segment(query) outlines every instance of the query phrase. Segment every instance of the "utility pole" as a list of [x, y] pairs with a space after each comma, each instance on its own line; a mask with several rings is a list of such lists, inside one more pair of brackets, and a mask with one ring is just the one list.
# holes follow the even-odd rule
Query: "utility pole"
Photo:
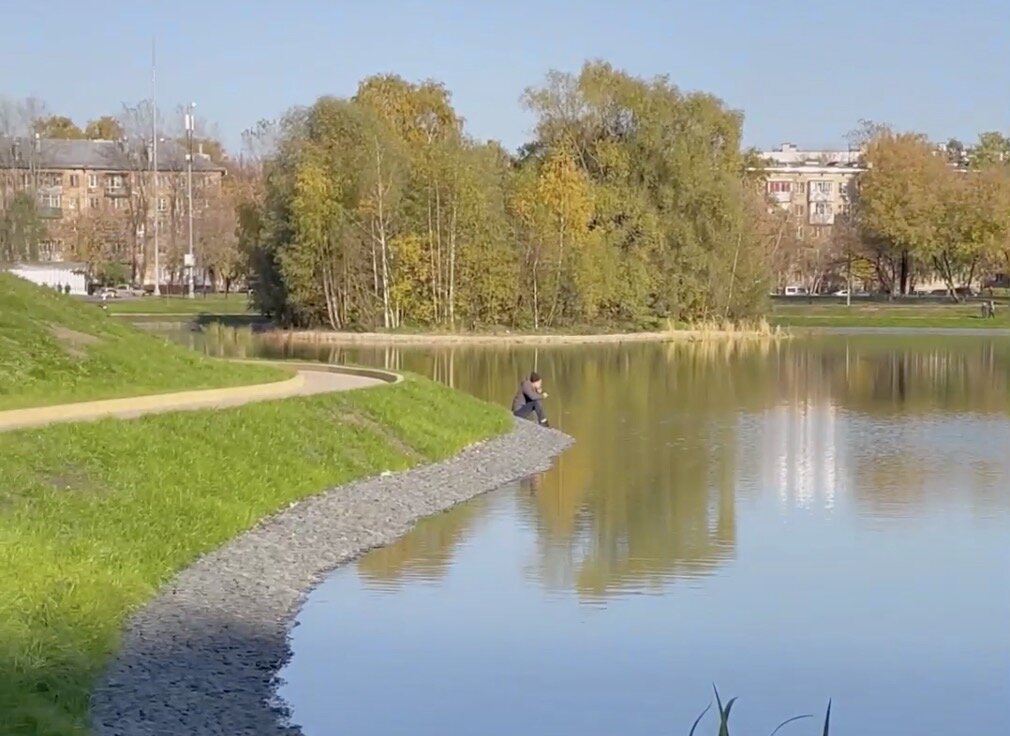
[[160, 204], [158, 181], [159, 177], [158, 164], [157, 95], [156, 60], [156, 41], [152, 39], [152, 154], [151, 169], [152, 183], [151, 187], [152, 191], [153, 230], [154, 296], [160, 296], [159, 214], [159, 202]]
[[192, 185], [194, 118], [195, 103], [190, 103], [189, 109], [185, 116], [185, 125], [187, 141], [187, 153], [186, 157], [187, 167], [188, 230], [188, 252], [186, 260], [186, 265], [188, 269], [188, 294], [190, 299], [195, 298], [194, 278], [195, 274], [195, 265], [193, 243], [193, 208]]

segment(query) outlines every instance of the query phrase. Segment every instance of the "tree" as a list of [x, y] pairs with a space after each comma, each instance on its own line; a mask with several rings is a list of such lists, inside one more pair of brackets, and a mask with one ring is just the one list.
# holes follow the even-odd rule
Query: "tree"
[[20, 100], [0, 97], [0, 135], [13, 137], [18, 136], [24, 137], [34, 135], [36, 122], [49, 115], [47, 106], [42, 100], [32, 97], [25, 98]]
[[937, 272], [942, 276], [954, 298], [960, 298], [956, 289], [959, 284], [972, 285], [981, 263], [994, 260], [1004, 247], [1010, 237], [1010, 190], [1007, 173], [1001, 166], [991, 166], [978, 172], [949, 175], [941, 185], [943, 197], [941, 216], [940, 236], [928, 253]]
[[960, 166], [966, 162], [968, 153], [965, 146], [961, 141], [955, 138], [951, 138], [945, 145], [945, 150], [947, 161], [953, 165]]
[[[860, 176], [859, 186], [858, 216], [861, 227], [878, 250], [877, 257], [881, 267], [881, 281], [892, 285], [892, 292], [908, 293], [913, 258], [928, 257], [936, 251], [941, 233], [943, 193], [945, 185], [954, 174], [941, 157], [937, 156], [925, 137], [918, 134], [884, 132], [868, 144], [865, 156], [869, 169]], [[887, 278], [886, 268], [897, 274], [897, 278]]]
[[352, 100], [322, 98], [310, 107], [290, 110], [278, 127], [268, 125], [249, 137], [257, 146], [255, 181], [239, 204], [238, 239], [249, 258], [256, 303], [274, 317], [300, 324], [324, 324], [338, 328], [504, 324], [535, 329], [593, 322], [651, 328], [668, 320], [739, 319], [755, 314], [762, 306], [778, 231], [760, 216], [767, 204], [746, 173], [746, 159], [740, 148], [741, 116], [709, 95], [680, 93], [667, 79], [640, 80], [602, 63], [590, 63], [576, 76], [551, 71], [544, 86], [528, 90], [523, 100], [537, 117], [536, 136], [515, 160], [497, 146], [468, 139], [445, 86], [433, 81], [413, 83], [388, 74], [364, 79]]
[[96, 210], [89, 209], [72, 218], [65, 219], [59, 226], [59, 235], [65, 247], [68, 257], [85, 264], [89, 278], [100, 283], [118, 283], [129, 280], [129, 263], [124, 264], [124, 255], [120, 246], [126, 217], [118, 211]]
[[968, 155], [971, 168], [980, 169], [995, 165], [1010, 166], [1010, 138], [998, 132], [987, 132], [980, 134], [978, 143], [969, 150]]
[[23, 261], [37, 259], [39, 242], [44, 238], [46, 230], [44, 222], [39, 214], [36, 202], [29, 192], [19, 192], [11, 197], [4, 208], [0, 210], [0, 265], [6, 265]]
[[33, 125], [33, 132], [37, 134], [42, 138], [59, 139], [80, 139], [84, 137], [83, 133], [77, 125], [69, 118], [65, 116], [53, 116], [37, 119]]
[[121, 140], [125, 135], [123, 127], [119, 120], [112, 116], [102, 116], [102, 117], [89, 121], [83, 133], [84, 137], [91, 140]]

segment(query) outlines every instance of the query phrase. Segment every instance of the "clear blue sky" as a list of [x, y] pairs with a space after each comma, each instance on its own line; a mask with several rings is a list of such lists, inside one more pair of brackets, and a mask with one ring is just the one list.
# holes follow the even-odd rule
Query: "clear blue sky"
[[350, 95], [361, 77], [391, 71], [415, 81], [430, 77], [446, 82], [472, 136], [498, 139], [512, 149], [528, 138], [532, 120], [517, 103], [523, 88], [539, 82], [548, 68], [575, 71], [586, 58], [602, 58], [637, 75], [667, 74], [680, 88], [710, 91], [746, 114], [745, 142], [765, 147], [786, 141], [812, 147], [839, 145], [861, 117], [922, 131], [939, 140], [954, 136], [970, 140], [980, 130], [1010, 130], [1010, 0], [846, 0], [830, 3], [788, 0], [620, 1], [440, 0], [285, 0], [176, 0], [172, 2], [50, 0], [46, 2], [4, 2], [0, 30], [0, 95], [42, 97], [54, 111], [82, 121], [150, 96], [150, 37], [157, 35], [161, 103], [197, 102], [199, 114], [216, 123], [227, 145], [237, 146], [242, 129], [324, 94]]

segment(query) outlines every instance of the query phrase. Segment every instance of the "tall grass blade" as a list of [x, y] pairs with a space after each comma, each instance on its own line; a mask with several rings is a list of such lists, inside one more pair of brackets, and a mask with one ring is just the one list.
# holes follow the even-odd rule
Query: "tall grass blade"
[[726, 704], [724, 708], [717, 690], [714, 685], [720, 717], [720, 726], [718, 736], [730, 736], [729, 731], [729, 720], [732, 707], [738, 698], [731, 698]]
[[770, 736], [774, 736], [785, 726], [793, 722], [809, 718], [813, 718], [813, 714], [806, 714], [793, 717], [786, 720], [781, 723], [771, 732]]
[[829, 732], [832, 700], [829, 698], [824, 724], [823, 732], [823, 736], [829, 736]]
[[694, 736], [697, 728], [701, 721], [704, 717], [711, 709], [711, 701], [708, 705], [695, 720], [689, 733], [689, 736]]

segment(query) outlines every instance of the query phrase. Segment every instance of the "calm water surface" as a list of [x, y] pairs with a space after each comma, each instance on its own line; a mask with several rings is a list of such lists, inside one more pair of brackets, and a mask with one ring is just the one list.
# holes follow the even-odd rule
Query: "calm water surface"
[[[334, 573], [311, 595], [299, 617], [281, 694], [309, 736], [336, 734], [555, 734], [643, 736], [686, 733], [717, 682], [723, 693], [741, 697], [733, 716], [740, 734], [767, 734], [786, 716], [818, 712], [834, 698], [834, 733], [864, 736], [1010, 734], [1010, 339], [970, 337], [904, 338], [843, 336], [766, 346], [680, 345], [507, 350], [463, 349], [437, 351], [300, 349], [297, 355], [415, 370], [502, 404], [509, 401], [519, 375], [536, 365], [547, 378], [552, 420], [578, 442], [552, 470], [423, 522], [399, 542]], [[208, 350], [227, 354], [291, 354], [291, 349], [233, 337], [212, 342]], [[795, 724], [783, 733], [820, 733], [815, 723]]]

